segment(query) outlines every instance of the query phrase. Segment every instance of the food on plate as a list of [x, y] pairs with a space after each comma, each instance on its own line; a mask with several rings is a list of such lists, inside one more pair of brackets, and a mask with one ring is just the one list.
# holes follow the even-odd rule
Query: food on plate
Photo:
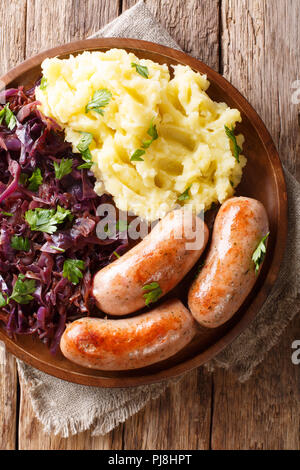
[[259, 271], [266, 251], [266, 242], [269, 232], [268, 218], [264, 207], [259, 201], [244, 197], [236, 197], [228, 200], [221, 207], [216, 218], [213, 230], [211, 246], [201, 271], [189, 290], [188, 301], [189, 308], [197, 322], [206, 327], [213, 328], [220, 326], [232, 317], [240, 307], [254, 286]]
[[[227, 321], [239, 308], [253, 287], [264, 258], [269, 231], [267, 214], [261, 203], [253, 199], [232, 196], [241, 179], [246, 160], [242, 153], [243, 136], [234, 134], [236, 123], [242, 121], [239, 111], [212, 100], [206, 93], [209, 84], [206, 77], [182, 65], [175, 65], [171, 73], [168, 67], [136, 56], [123, 50], [114, 49], [106, 52], [86, 52], [67, 59], [47, 59], [42, 63], [43, 77], [36, 87], [26, 91], [21, 87], [0, 91], [0, 139], [0, 320], [9, 335], [25, 334], [38, 336], [55, 353], [59, 347], [66, 358], [82, 366], [105, 370], [121, 370], [141, 368], [171, 357], [188, 344], [196, 333], [198, 324], [214, 329]], [[177, 298], [168, 300], [145, 313], [137, 312], [143, 308], [152, 306], [181, 282], [203, 254], [210, 232], [199, 212], [210, 208], [213, 203], [223, 203], [216, 218], [210, 247], [200, 272], [187, 293], [190, 311]], [[111, 232], [101, 211], [108, 203], [115, 209], [128, 211], [130, 216], [157, 223], [148, 235], [133, 248], [129, 225], [114, 221], [116, 231]], [[115, 317], [135, 313], [131, 318], [102, 318], [107, 314]], [[106, 237], [99, 237], [98, 224], [103, 224]]]
[[127, 249], [128, 240], [118, 236], [104, 241], [97, 238], [96, 227], [101, 218], [95, 213], [99, 205], [110, 200], [107, 196], [99, 197], [94, 191], [95, 178], [88, 169], [78, 169], [84, 162], [79, 154], [73, 154], [71, 146], [64, 141], [63, 131], [53, 120], [42, 115], [37, 108], [33, 89], [26, 92], [21, 88], [9, 89], [0, 94], [0, 102], [7, 101], [4, 112], [0, 110], [0, 320], [10, 336], [18, 334], [36, 335], [55, 352], [66, 323], [82, 316], [93, 314], [96, 310], [94, 299], [90, 294], [94, 274], [101, 268], [123, 253]]
[[104, 312], [113, 315], [125, 315], [136, 311], [144, 306], [156, 301], [176, 286], [179, 282], [195, 264], [204, 250], [208, 239], [208, 230], [204, 221], [190, 211], [182, 209], [171, 212], [163, 218], [141, 242], [121, 257], [101, 270], [95, 275], [93, 287], [93, 294], [96, 299], [98, 307]]
[[196, 323], [190, 313], [178, 299], [168, 301], [149, 312], [131, 318], [114, 320], [88, 317], [80, 319], [68, 325], [61, 339], [61, 350], [65, 357], [81, 366], [104, 370], [124, 370], [144, 367], [171, 357], [188, 344], [196, 334]]
[[72, 144], [74, 153], [81, 151], [86, 167], [91, 167], [96, 179], [95, 190], [98, 195], [105, 193], [112, 195], [118, 209], [130, 211], [148, 221], [152, 221], [163, 217], [179, 203], [183, 205], [189, 203], [197, 211], [209, 209], [212, 203], [221, 203], [234, 194], [234, 188], [239, 184], [246, 159], [242, 154], [243, 137], [234, 135], [235, 124], [241, 121], [240, 112], [222, 103], [215, 102], [206, 93], [210, 83], [205, 76], [193, 71], [190, 67], [181, 65], [172, 66], [173, 71], [171, 75], [166, 64], [159, 64], [147, 59], [140, 59], [133, 54], [120, 49], [113, 49], [106, 52], [85, 52], [67, 59], [54, 58], [45, 60], [42, 65], [43, 81], [36, 91], [36, 97], [41, 103], [40, 110], [65, 129], [66, 140]]

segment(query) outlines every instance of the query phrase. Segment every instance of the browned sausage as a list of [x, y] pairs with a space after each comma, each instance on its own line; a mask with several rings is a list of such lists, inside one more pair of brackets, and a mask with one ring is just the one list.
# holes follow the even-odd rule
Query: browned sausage
[[69, 325], [62, 336], [60, 346], [62, 352], [66, 358], [82, 366], [102, 370], [123, 370], [140, 368], [163, 360], [175, 354], [190, 342], [196, 331], [196, 323], [190, 313], [179, 300], [173, 298], [155, 309], [144, 314], [126, 319], [112, 320], [86, 317], [75, 321]]
[[262, 204], [258, 200], [242, 197], [236, 197], [228, 200], [222, 205], [217, 215], [214, 226], [211, 245], [204, 266], [190, 288], [188, 302], [191, 312], [197, 321], [202, 325], [213, 329], [226, 322], [240, 307], [252, 289], [256, 280], [255, 266], [252, 260], [252, 255], [260, 241], [269, 231], [267, 214]]
[[[161, 290], [161, 297], [175, 287], [178, 283], [193, 266], [201, 255], [206, 245], [208, 237], [208, 230], [204, 222], [197, 216], [182, 209], [171, 212], [159, 222], [147, 236], [137, 245], [120, 258], [101, 270], [94, 276], [93, 293], [99, 307], [102, 311], [111, 315], [125, 315], [136, 311], [146, 305], [143, 287], [154, 282], [158, 283]], [[196, 239], [196, 235], [198, 241], [197, 246], [191, 246]]]

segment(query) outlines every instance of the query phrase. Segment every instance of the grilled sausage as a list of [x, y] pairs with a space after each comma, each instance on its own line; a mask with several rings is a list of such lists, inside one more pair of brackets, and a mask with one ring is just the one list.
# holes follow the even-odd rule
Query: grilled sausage
[[140, 368], [163, 360], [175, 354], [190, 342], [196, 331], [196, 323], [190, 313], [178, 299], [168, 301], [151, 311], [144, 314], [126, 319], [113, 320], [87, 317], [77, 320], [68, 325], [61, 339], [60, 347], [64, 356], [73, 362], [85, 367], [103, 370], [124, 370]]
[[208, 237], [208, 230], [205, 223], [200, 218], [188, 211], [181, 209], [171, 212], [159, 222], [147, 236], [137, 245], [120, 258], [98, 272], [95, 276], [93, 286], [93, 294], [99, 307], [102, 311], [111, 315], [125, 315], [136, 311], [146, 305], [143, 287], [157, 281], [161, 290], [161, 297], [174, 288], [199, 259], [206, 245]]
[[221, 207], [217, 215], [214, 226], [211, 245], [204, 266], [190, 288], [188, 299], [189, 308], [194, 317], [202, 326], [214, 328], [226, 322], [240, 307], [252, 289], [257, 278], [252, 256], [259, 242], [269, 231], [267, 214], [262, 204], [258, 200], [242, 197], [235, 197], [226, 201]]

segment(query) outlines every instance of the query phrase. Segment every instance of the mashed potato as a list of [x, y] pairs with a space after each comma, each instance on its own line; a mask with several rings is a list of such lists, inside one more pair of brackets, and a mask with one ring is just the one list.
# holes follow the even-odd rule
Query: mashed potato
[[[229, 108], [226, 104], [213, 102], [206, 93], [209, 83], [205, 76], [191, 70], [188, 66], [175, 65], [172, 79], [167, 66], [143, 59], [139, 59], [133, 54], [116, 48], [105, 52], [85, 52], [75, 57], [63, 60], [56, 58], [45, 60], [42, 65], [44, 80], [43, 85], [35, 91], [44, 114], [53, 118], [65, 129], [66, 140], [73, 144], [73, 152], [78, 152], [77, 148], [83, 132], [91, 133], [93, 138], [90, 147], [93, 163], [92, 169], [97, 180], [95, 191], [100, 195], [105, 192], [112, 195], [117, 207], [122, 210], [129, 211], [149, 221], [161, 218], [178, 204], [191, 204], [196, 211], [209, 208], [213, 202], [222, 202], [234, 194], [234, 188], [239, 184], [246, 159], [240, 154], [238, 162], [233, 153], [233, 143], [226, 134], [225, 127], [234, 128], [236, 123], [241, 121], [240, 111]], [[108, 90], [111, 94], [108, 104], [102, 108], [102, 114], [86, 109], [95, 92], [103, 89]], [[146, 67], [149, 74], [146, 79], [132, 63]], [[130, 160], [136, 149], [144, 150], [141, 160]], [[151, 127], [157, 129], [157, 137], [153, 142], [148, 132]], [[244, 138], [238, 135], [237, 142], [241, 147]], [[147, 148], [143, 149], [144, 141], [152, 141]]]

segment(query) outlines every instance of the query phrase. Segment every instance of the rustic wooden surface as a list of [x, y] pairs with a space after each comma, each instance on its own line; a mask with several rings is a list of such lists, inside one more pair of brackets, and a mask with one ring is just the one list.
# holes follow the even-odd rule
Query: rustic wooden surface
[[[210, 375], [203, 369], [191, 372], [181, 383], [173, 387], [161, 398], [148, 404], [144, 410], [104, 437], [91, 437], [89, 431], [67, 439], [45, 435], [41, 426], [34, 416], [25, 385], [17, 377], [14, 358], [0, 349], [0, 449], [250, 449], [300, 449], [299, 431], [300, 427], [300, 368], [291, 363], [291, 343], [300, 337], [300, 320], [296, 318], [252, 378], [245, 384], [238, 384], [230, 372], [219, 370]], [[297, 156], [300, 148], [299, 114], [300, 106], [292, 103], [292, 83], [299, 78], [300, 60], [300, 37], [299, 33], [300, 15], [299, 0], [200, 0], [146, 0], [147, 6], [185, 50], [222, 73], [248, 98], [266, 122], [280, 151], [282, 160], [296, 177], [300, 178], [300, 160]], [[136, 0], [2, 0], [0, 4], [0, 74], [38, 51], [66, 42], [88, 36], [126, 9], [134, 5]]]

